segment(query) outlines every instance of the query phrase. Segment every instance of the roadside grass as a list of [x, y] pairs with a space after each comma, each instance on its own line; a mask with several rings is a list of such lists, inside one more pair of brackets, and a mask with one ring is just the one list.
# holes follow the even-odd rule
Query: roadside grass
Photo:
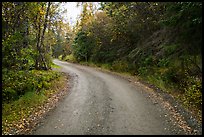
[[60, 73], [53, 71], [41, 71], [37, 70], [21, 71], [3, 70], [2, 77], [2, 84], [3, 82], [2, 89], [2, 99], [3, 103], [6, 102], [8, 102], [7, 103], [18, 99], [27, 92], [32, 91], [36, 91], [34, 92], [40, 93], [41, 89], [49, 89], [49, 88], [51, 84], [50, 82], [60, 76]]
[[[41, 94], [37, 94], [34, 92], [27, 92], [27, 93], [17, 100], [7, 104], [8, 103], [3, 104], [2, 115], [2, 117], [3, 131], [7, 131], [5, 129], [8, 126], [13, 123], [15, 123], [21, 119], [29, 116], [32, 112], [38, 105], [43, 103], [47, 98], [45, 95]], [[5, 125], [5, 128], [4, 127]]]
[[[37, 108], [47, 102], [48, 98], [50, 97], [60, 89], [64, 87], [65, 83], [65, 76], [61, 75], [59, 72], [55, 72], [49, 71], [50, 72], [35, 71], [35, 75], [29, 75], [35, 77], [37, 76], [39, 79], [37, 80], [40, 80], [40, 78], [44, 79], [45, 81], [36, 81], [36, 78], [34, 82], [38, 83], [38, 84], [42, 82], [46, 83], [46, 87], [42, 86], [41, 88], [39, 87], [27, 89], [25, 87], [24, 90], [28, 90], [26, 92], [17, 99], [9, 101], [10, 102], [6, 101], [2, 102], [2, 134], [8, 134], [11, 129], [17, 126], [23, 126], [23, 124], [17, 124], [22, 120], [27, 118], [35, 112], [37, 113]], [[50, 78], [49, 79], [49, 80], [45, 78], [46, 77]], [[20, 128], [22, 127], [18, 127], [16, 128]]]
[[143, 76], [140, 77], [141, 79], [147, 81], [152, 84], [159, 88], [163, 91], [168, 93], [172, 93], [173, 89], [174, 89], [172, 84], [170, 82], [168, 86], [165, 81], [161, 79], [161, 76], [160, 78], [157, 74], [157, 76], [153, 75], [149, 75], [145, 77]]
[[52, 62], [51, 64], [51, 68], [59, 68], [61, 67], [57, 65]]
[[[68, 61], [74, 63], [78, 62], [77, 61], [73, 55], [74, 54], [69, 54], [71, 55], [67, 55], [63, 60]], [[58, 58], [62, 60], [62, 57], [60, 57]]]

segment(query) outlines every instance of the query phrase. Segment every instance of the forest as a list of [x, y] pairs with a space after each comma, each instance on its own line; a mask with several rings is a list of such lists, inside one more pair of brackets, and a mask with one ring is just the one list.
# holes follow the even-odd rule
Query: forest
[[[56, 66], [51, 62], [55, 58], [70, 62], [82, 64], [92, 65], [120, 73], [127, 73], [150, 83], [175, 96], [187, 107], [201, 113], [202, 109], [202, 9], [202, 2], [100, 2], [100, 8], [96, 9], [92, 2], [79, 2], [78, 5], [82, 6], [82, 11], [74, 27], [71, 27], [69, 23], [64, 23], [62, 13], [65, 12], [60, 9], [60, 2], [2, 2], [2, 105], [2, 114], [8, 117], [3, 118], [4, 123], [2, 128], [6, 133], [9, 121], [18, 120], [31, 113], [29, 107], [21, 107], [19, 106], [24, 104], [22, 100], [29, 102], [34, 109], [36, 105], [44, 101], [52, 85], [55, 81], [62, 80], [62, 74], [51, 69]], [[12, 106], [18, 107], [13, 110]], [[18, 100], [22, 101], [20, 105]], [[72, 9], [67, 9], [68, 12]]]

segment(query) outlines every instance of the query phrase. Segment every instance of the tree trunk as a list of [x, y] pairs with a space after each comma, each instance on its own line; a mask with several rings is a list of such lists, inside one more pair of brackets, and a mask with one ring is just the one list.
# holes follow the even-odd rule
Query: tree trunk
[[48, 2], [47, 12], [46, 12], [44, 25], [42, 26], [44, 26], [42, 32], [42, 36], [41, 33], [41, 22], [39, 22], [38, 29], [37, 44], [37, 49], [39, 54], [36, 58], [35, 68], [37, 69], [41, 69], [48, 70], [48, 67], [46, 63], [45, 58], [43, 54], [44, 51], [42, 50], [43, 46], [43, 44], [44, 36], [47, 25], [47, 20], [48, 16], [51, 3], [52, 2]]
[[[38, 24], [38, 28], [37, 41], [37, 50], [40, 55], [41, 50], [40, 52], [40, 38], [41, 30], [40, 23]], [[35, 68], [38, 69], [39, 69], [39, 55], [36, 56]]]
[[[48, 2], [47, 12], [46, 13], [44, 25], [43, 32], [41, 38], [41, 47], [39, 48], [42, 48], [43, 44], [44, 37], [45, 31], [47, 27], [47, 23], [49, 11], [51, 3], [52, 2]], [[48, 70], [48, 67], [46, 63], [45, 59], [41, 53], [41, 58], [44, 65], [44, 69], [47, 70]]]

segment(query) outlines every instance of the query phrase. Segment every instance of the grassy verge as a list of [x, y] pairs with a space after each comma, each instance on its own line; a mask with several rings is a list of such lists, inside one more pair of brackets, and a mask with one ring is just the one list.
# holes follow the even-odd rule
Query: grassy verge
[[[202, 120], [202, 107], [200, 106], [202, 99], [202, 93], [200, 93], [201, 83], [197, 83], [195, 84], [189, 85], [182, 89], [177, 83], [166, 81], [160, 76], [162, 75], [155, 74], [154, 75], [140, 76], [139, 78], [144, 81], [146, 81], [151, 84], [157, 87], [163, 91], [173, 96], [176, 101], [180, 103], [183, 107], [189, 111], [195, 116], [197, 120], [201, 122]], [[194, 82], [194, 79], [190, 80], [192, 81], [193, 80]]]
[[52, 68], [59, 68], [61, 67], [57, 65], [52, 62], [51, 65]]
[[[6, 78], [13, 79], [13, 81], [7, 81], [3, 79], [4, 86], [3, 87], [4, 98], [6, 95], [10, 95], [11, 98], [4, 99], [2, 106], [2, 134], [8, 134], [10, 133], [12, 129], [21, 129], [25, 128], [26, 124], [28, 125], [28, 123], [24, 123], [20, 121], [25, 121], [28, 117], [34, 113], [38, 113], [38, 108], [48, 101], [48, 99], [54, 94], [59, 91], [58, 89], [64, 88], [65, 84], [65, 76], [61, 75], [61, 73], [52, 71], [41, 71], [33, 70], [35, 71], [25, 72], [15, 72], [19, 75], [14, 75], [14, 72], [10, 72], [6, 74], [3, 75], [4, 79], [6, 76]], [[19, 83], [23, 83], [21, 85], [21, 90], [24, 90], [22, 91], [16, 89], [19, 87], [16, 87]], [[11, 89], [13, 94], [7, 93]], [[17, 95], [20, 93], [24, 93], [25, 94]], [[21, 73], [21, 75], [18, 74]], [[14, 84], [9, 84], [12, 83]]]

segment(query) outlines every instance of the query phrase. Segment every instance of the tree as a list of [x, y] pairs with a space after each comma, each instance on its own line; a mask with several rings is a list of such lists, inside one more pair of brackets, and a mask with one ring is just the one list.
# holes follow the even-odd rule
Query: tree
[[22, 2], [3, 2], [2, 5], [2, 26], [3, 24], [2, 37], [3, 67], [10, 69], [22, 70], [23, 69], [43, 69], [47, 70], [50, 69], [51, 53], [50, 47], [52, 44], [45, 45], [45, 40], [47, 40], [46, 35], [53, 33], [49, 30], [54, 28], [55, 19], [58, 20], [59, 16], [55, 16], [57, 15], [59, 5], [54, 3], [48, 2], [49, 3], [43, 2], [34, 2], [30, 3]]

